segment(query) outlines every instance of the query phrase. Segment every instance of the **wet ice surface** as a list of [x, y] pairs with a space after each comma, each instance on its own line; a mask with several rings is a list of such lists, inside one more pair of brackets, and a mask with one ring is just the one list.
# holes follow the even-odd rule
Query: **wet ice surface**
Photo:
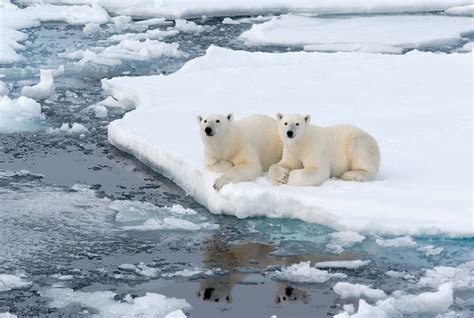
[[[259, 312], [261, 316], [324, 316], [337, 314], [351, 303], [357, 312], [358, 298], [341, 298], [332, 288], [339, 282], [367, 285], [388, 295], [397, 290], [412, 294], [437, 291], [439, 286], [448, 281], [454, 281], [454, 302], [449, 309], [467, 316], [474, 310], [472, 271], [463, 267], [457, 270], [438, 267], [459, 267], [474, 258], [473, 239], [454, 239], [435, 237], [400, 238], [365, 237], [354, 233], [334, 233], [328, 228], [296, 220], [256, 218], [240, 220], [232, 217], [212, 215], [170, 181], [107, 144], [106, 127], [111, 120], [122, 117], [126, 109], [108, 108], [106, 117], [97, 117], [88, 107], [104, 100], [100, 83], [101, 78], [123, 75], [144, 75], [175, 72], [186, 60], [203, 54], [210, 44], [238, 49], [245, 45], [236, 38], [251, 24], [221, 24], [221, 18], [195, 22], [210, 28], [197, 34], [182, 32], [162, 40], [168, 43], [176, 42], [185, 55], [163, 56], [148, 61], [132, 59], [113, 66], [81, 63], [56, 54], [114, 43], [102, 42], [115, 34], [146, 31], [117, 30], [115, 25], [102, 26], [98, 32], [85, 34], [82, 27], [50, 22], [28, 30], [30, 45], [22, 53], [26, 61], [0, 67], [1, 79], [10, 86], [11, 97], [18, 98], [22, 86], [38, 83], [39, 69], [55, 69], [65, 64], [65, 75], [55, 78], [56, 90], [47, 100], [40, 101], [45, 118], [31, 123], [34, 131], [0, 134], [0, 311], [20, 315], [106, 315], [106, 306], [133, 311], [148, 300], [159, 301], [151, 293], [187, 300], [191, 308], [176, 300], [176, 309], [181, 308], [192, 317], [226, 316], [241, 317]], [[61, 127], [64, 123], [84, 125], [88, 130], [83, 135], [47, 130]], [[282, 46], [249, 49], [269, 51], [296, 50]], [[94, 309], [89, 299], [93, 295], [104, 301]], [[360, 263], [336, 261], [372, 261], [362, 266], [353, 266]], [[167, 26], [156, 25], [150, 28], [164, 30]], [[331, 262], [317, 268], [314, 263]], [[418, 316], [412, 312], [403, 312], [407, 316]], [[371, 305], [375, 300], [364, 298]], [[443, 52], [453, 48], [438, 48]]]

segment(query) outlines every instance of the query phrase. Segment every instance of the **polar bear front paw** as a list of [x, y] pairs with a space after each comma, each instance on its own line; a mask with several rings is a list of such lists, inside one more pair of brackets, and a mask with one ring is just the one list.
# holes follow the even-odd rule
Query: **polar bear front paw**
[[222, 187], [230, 182], [227, 178], [221, 177], [217, 179], [214, 184], [213, 187], [216, 191], [220, 191]]
[[287, 183], [289, 176], [289, 170], [277, 165], [272, 165], [269, 170], [268, 175], [268, 177], [272, 183], [276, 185], [285, 184]]

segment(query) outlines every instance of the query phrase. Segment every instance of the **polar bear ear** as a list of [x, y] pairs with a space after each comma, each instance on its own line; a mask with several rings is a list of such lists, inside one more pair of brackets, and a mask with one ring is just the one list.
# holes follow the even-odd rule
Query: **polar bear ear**
[[202, 121], [203, 117], [200, 115], [199, 114], [196, 118], [198, 123], [200, 123]]
[[305, 115], [304, 118], [305, 122], [308, 123], [310, 122], [311, 118], [311, 116], [309, 115]]
[[232, 121], [234, 117], [235, 116], [231, 113], [226, 116], [229, 121]]
[[276, 117], [279, 121], [280, 120], [285, 116], [281, 113], [279, 111], [276, 115]]

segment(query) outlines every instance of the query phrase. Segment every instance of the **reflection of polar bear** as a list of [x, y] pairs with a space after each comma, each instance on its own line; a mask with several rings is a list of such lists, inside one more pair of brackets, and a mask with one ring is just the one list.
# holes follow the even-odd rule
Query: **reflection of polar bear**
[[[213, 267], [217, 265], [221, 269], [229, 272], [229, 275], [219, 275], [208, 277], [202, 280], [196, 293], [197, 298], [207, 302], [223, 303], [224, 302], [230, 303], [233, 301], [232, 296], [232, 288], [238, 283], [245, 279], [249, 272], [241, 271], [238, 269], [247, 268], [253, 268], [259, 271], [264, 270], [270, 266], [288, 266], [303, 261], [310, 261], [313, 263], [324, 261], [347, 260], [360, 258], [361, 256], [345, 252], [339, 255], [329, 255], [317, 254], [303, 255], [277, 256], [271, 255], [275, 248], [271, 245], [258, 243], [254, 242], [236, 245], [228, 245], [223, 243], [221, 233], [216, 233], [211, 240], [207, 242], [206, 247], [203, 251], [203, 262]], [[277, 283], [277, 288], [275, 300], [277, 304], [300, 302], [308, 303], [309, 297], [307, 292], [300, 288], [284, 283]]]
[[233, 114], [224, 116], [220, 115], [198, 116], [198, 121], [200, 125], [200, 131], [202, 140], [204, 144], [204, 164], [207, 170], [224, 174], [215, 181], [214, 188], [219, 191], [225, 184], [251, 181], [257, 178], [263, 171], [267, 171], [272, 164], [276, 163], [281, 159], [282, 149], [282, 145], [278, 131], [278, 125], [277, 121], [267, 116], [259, 115], [251, 116], [238, 121], [233, 121]]
[[287, 183], [291, 185], [308, 186], [319, 185], [331, 176], [340, 177], [345, 180], [360, 181], [366, 181], [374, 179], [378, 171], [380, 160], [380, 154], [378, 146], [374, 138], [362, 130], [354, 126], [344, 125], [321, 127], [310, 125], [310, 115], [303, 116], [294, 114], [286, 115], [278, 113], [279, 129], [284, 147], [282, 160], [269, 169], [269, 179], [275, 184]]
[[299, 302], [308, 303], [309, 298], [308, 294], [305, 290], [286, 284], [278, 283], [277, 290], [277, 294], [275, 298], [275, 303], [277, 304], [290, 303], [294, 303]]

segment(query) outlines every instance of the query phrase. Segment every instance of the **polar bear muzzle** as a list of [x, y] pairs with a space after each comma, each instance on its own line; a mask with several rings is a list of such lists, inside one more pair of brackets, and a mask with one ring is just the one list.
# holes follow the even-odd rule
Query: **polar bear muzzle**
[[290, 131], [287, 131], [287, 134], [288, 138], [293, 138], [295, 136], [292, 130], [288, 130]]
[[204, 130], [207, 136], [211, 136], [210, 137], [214, 135], [212, 128], [208, 127], [207, 126]]

